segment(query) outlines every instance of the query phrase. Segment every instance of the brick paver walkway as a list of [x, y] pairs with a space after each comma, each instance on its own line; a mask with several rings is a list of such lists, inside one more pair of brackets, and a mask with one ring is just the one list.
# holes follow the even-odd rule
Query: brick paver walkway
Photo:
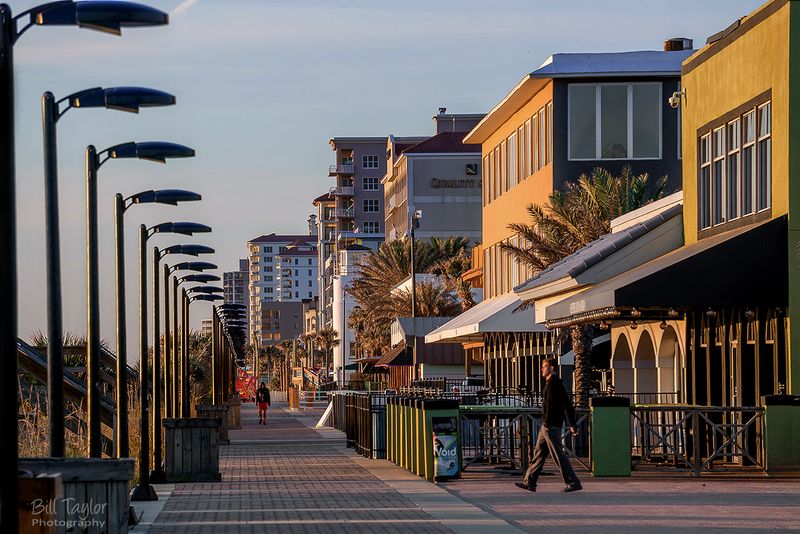
[[[563, 483], [560, 476], [547, 476], [540, 478], [536, 494], [516, 488], [513, 483], [518, 477], [465, 474], [463, 479], [439, 485], [459, 498], [505, 520], [527, 532], [556, 532], [560, 534], [576, 534], [707, 533], [739, 534], [800, 532], [800, 484], [799, 480], [751, 479], [691, 479], [687, 477], [657, 478], [621, 478], [593, 479], [585, 471], [580, 474], [584, 491], [566, 494], [560, 493]], [[550, 473], [558, 472], [551, 466]]]
[[221, 483], [178, 483], [150, 531], [156, 533], [287, 532], [346, 533], [398, 532], [449, 532], [441, 523], [355, 462], [346, 451], [342, 435], [318, 432], [305, 426], [297, 416], [280, 407], [272, 407], [267, 427], [257, 425], [257, 416], [253, 404], [244, 404], [241, 431], [230, 431], [231, 446], [221, 446], [220, 463], [223, 479]]

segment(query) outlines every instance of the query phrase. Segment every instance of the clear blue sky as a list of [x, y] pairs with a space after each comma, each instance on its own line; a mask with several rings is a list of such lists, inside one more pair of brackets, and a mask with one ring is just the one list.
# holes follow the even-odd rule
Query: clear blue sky
[[[187, 188], [203, 193], [204, 201], [183, 207], [136, 206], [128, 212], [126, 240], [130, 354], [137, 354], [137, 224], [189, 219], [214, 226], [214, 234], [192, 240], [216, 247], [216, 261], [225, 271], [234, 269], [248, 239], [266, 232], [304, 232], [311, 200], [333, 185], [326, 172], [333, 156], [327, 141], [334, 136], [431, 134], [431, 119], [440, 105], [452, 112], [485, 112], [498, 102], [524, 74], [541, 64], [552, 52], [659, 50], [665, 37], [692, 37], [699, 48], [707, 37], [761, 5], [761, 0], [613, 0], [519, 0], [490, 2], [470, 0], [384, 2], [364, 1], [156, 0], [148, 3], [172, 14], [170, 27], [128, 30], [118, 37], [68, 27], [32, 28], [16, 45], [17, 179], [20, 316], [19, 332], [23, 338], [46, 326], [45, 304], [44, 231], [40, 98], [45, 89], [61, 96], [92, 86], [137, 85], [162, 89], [178, 96], [176, 107], [144, 110], [137, 116], [107, 110], [72, 110], [59, 124], [59, 158], [65, 330], [85, 334], [85, 246], [83, 152], [88, 143], [101, 149], [125, 141], [168, 140], [196, 147], [195, 160], [175, 160], [164, 166], [141, 161], [110, 161], [100, 173], [101, 330], [104, 339], [114, 346], [113, 194], [168, 187]], [[193, 304], [193, 326], [210, 314], [207, 303]], [[15, 14], [41, 2], [10, 1]], [[177, 242], [166, 236], [150, 240], [161, 246]]]

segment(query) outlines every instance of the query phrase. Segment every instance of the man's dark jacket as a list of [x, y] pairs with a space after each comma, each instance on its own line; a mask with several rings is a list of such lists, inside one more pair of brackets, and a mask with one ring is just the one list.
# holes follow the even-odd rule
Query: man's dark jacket
[[257, 396], [257, 402], [262, 403], [260, 402], [265, 402], [270, 405], [270, 393], [268, 388], [264, 387], [265, 388], [258, 388], [256, 398]]
[[546, 382], [543, 393], [542, 408], [543, 425], [549, 428], [560, 428], [563, 426], [565, 414], [570, 427], [575, 425], [575, 413], [573, 405], [568, 395], [560, 378], [556, 375], [552, 375]]

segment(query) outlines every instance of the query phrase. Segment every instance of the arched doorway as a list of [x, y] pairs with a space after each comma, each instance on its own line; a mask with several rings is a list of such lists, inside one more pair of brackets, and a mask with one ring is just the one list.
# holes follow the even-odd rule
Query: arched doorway
[[649, 332], [645, 330], [640, 337], [634, 355], [634, 369], [636, 402], [641, 402], [648, 403], [657, 401], [659, 388], [658, 383], [658, 375], [656, 364], [655, 347], [651, 336]]
[[632, 357], [628, 340], [626, 335], [623, 333], [618, 336], [614, 345], [611, 361], [612, 375], [613, 382], [616, 393], [624, 395], [632, 395], [634, 392], [634, 378], [632, 361]]
[[683, 400], [680, 395], [681, 385], [681, 368], [682, 356], [677, 334], [672, 326], [668, 326], [665, 330], [660, 342], [657, 357], [658, 384], [659, 402], [670, 403], [677, 403]]

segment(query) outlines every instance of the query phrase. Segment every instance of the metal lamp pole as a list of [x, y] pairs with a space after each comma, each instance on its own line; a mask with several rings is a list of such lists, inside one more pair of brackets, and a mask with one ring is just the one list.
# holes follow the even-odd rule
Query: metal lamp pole
[[[13, 47], [22, 34], [34, 25], [76, 25], [120, 35], [122, 27], [131, 25], [148, 26], [168, 24], [168, 16], [162, 12], [136, 3], [77, 2], [67, 0], [40, 5], [14, 17], [8, 4], [0, 4], [0, 118], [0, 222], [0, 252], [4, 257], [0, 271], [0, 291], [5, 297], [7, 316], [0, 323], [0, 405], [0, 425], [3, 437], [0, 441], [0, 530], [15, 533], [18, 529], [17, 496], [18, 421], [17, 408], [17, 286], [14, 109], [14, 86]], [[57, 452], [63, 445], [55, 432], [49, 447]], [[56, 318], [47, 325], [58, 330], [59, 325]], [[46, 197], [55, 198], [56, 191], [48, 189]], [[49, 378], [53, 378], [53, 373], [49, 371]], [[59, 281], [55, 277], [50, 283]]]

